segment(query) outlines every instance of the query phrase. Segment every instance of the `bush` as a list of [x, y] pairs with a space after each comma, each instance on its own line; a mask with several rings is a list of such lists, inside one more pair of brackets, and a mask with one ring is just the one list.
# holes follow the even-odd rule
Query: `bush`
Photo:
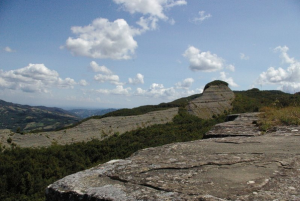
[[10, 144], [12, 141], [13, 140], [9, 137], [7, 140], [8, 143]]
[[300, 125], [300, 107], [296, 107], [290, 106], [288, 107], [283, 108], [271, 107], [264, 107], [259, 111], [263, 113], [260, 116], [260, 121], [258, 122], [261, 130], [266, 132], [274, 127], [279, 126], [299, 125]]

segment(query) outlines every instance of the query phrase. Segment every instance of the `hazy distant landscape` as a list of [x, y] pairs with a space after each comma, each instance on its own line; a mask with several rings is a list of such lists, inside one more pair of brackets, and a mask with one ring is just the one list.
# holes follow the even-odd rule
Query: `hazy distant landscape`
[[107, 109], [69, 109], [68, 111], [75, 114], [82, 119], [87, 118], [93, 116], [100, 116], [110, 112], [112, 112], [118, 109], [110, 108], [109, 108]]

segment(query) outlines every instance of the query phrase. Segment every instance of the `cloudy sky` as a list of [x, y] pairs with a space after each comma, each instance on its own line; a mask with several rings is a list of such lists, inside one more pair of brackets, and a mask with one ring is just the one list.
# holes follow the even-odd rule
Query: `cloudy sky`
[[300, 91], [300, 2], [296, 0], [243, 0], [138, 0], [50, 0], [46, 1], [34, 0], [1, 0], [0, 5], [0, 99], [11, 102], [23, 104], [66, 107], [103, 108], [129, 108], [149, 104], [158, 104], [201, 92], [206, 83], [218, 79], [228, 82], [232, 90], [247, 90], [254, 87], [264, 90], [271, 89], [278, 89], [291, 93]]

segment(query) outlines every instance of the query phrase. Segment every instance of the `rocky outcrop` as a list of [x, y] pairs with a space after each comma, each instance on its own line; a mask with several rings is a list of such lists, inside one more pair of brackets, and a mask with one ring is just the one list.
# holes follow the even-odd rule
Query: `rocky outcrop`
[[[300, 127], [278, 127], [276, 131], [263, 135], [239, 135], [235, 137], [213, 138], [182, 143], [176, 143], [154, 148], [145, 149], [137, 152], [130, 157], [123, 160], [114, 160], [98, 166], [66, 177], [50, 185], [46, 190], [46, 201], [79, 200], [85, 201], [93, 200], [210, 200], [300, 200], [300, 139]], [[238, 122], [242, 124], [251, 124], [256, 115], [241, 115], [234, 121], [238, 127]], [[250, 131], [247, 126], [246, 131]]]
[[224, 114], [224, 111], [228, 111], [233, 108], [231, 104], [234, 99], [234, 94], [230, 89], [229, 87], [223, 84], [219, 84], [221, 85], [212, 85], [206, 88], [201, 96], [191, 101], [186, 108], [190, 114], [198, 116], [199, 118], [206, 119], [212, 118], [214, 115], [218, 116], [216, 115]]
[[244, 113], [242, 114], [234, 114], [227, 116], [227, 122], [221, 123], [214, 126], [210, 131], [205, 134], [204, 138], [212, 138], [236, 136], [256, 136], [261, 135], [261, 132], [260, 132], [258, 127], [257, 126], [258, 117], [259, 113]]
[[[120, 134], [140, 128], [144, 128], [156, 124], [165, 124], [173, 120], [174, 116], [178, 114], [178, 108], [171, 108], [171, 109], [156, 111], [147, 113], [142, 115], [130, 116], [108, 117], [100, 119], [91, 119], [80, 124], [75, 127], [68, 129], [59, 131], [49, 132], [45, 132], [29, 134], [24, 135], [16, 133], [11, 132], [8, 130], [0, 130], [0, 143], [5, 146], [8, 147], [13, 143], [18, 146], [23, 147], [40, 147], [49, 146], [54, 143], [60, 144], [62, 145], [72, 143], [85, 141], [89, 141], [93, 139], [97, 139], [101, 140], [115, 134]], [[9, 144], [7, 141], [9, 138], [12, 140]]]

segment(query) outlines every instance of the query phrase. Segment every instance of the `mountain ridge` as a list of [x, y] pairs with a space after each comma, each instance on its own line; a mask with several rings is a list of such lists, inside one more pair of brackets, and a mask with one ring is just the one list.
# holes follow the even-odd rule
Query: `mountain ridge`
[[57, 107], [35, 106], [16, 104], [11, 102], [7, 102], [3, 100], [0, 100], [0, 129], [10, 129], [13, 131], [23, 132], [28, 132], [34, 130], [53, 130], [73, 124], [79, 121], [79, 118], [72, 113]]

